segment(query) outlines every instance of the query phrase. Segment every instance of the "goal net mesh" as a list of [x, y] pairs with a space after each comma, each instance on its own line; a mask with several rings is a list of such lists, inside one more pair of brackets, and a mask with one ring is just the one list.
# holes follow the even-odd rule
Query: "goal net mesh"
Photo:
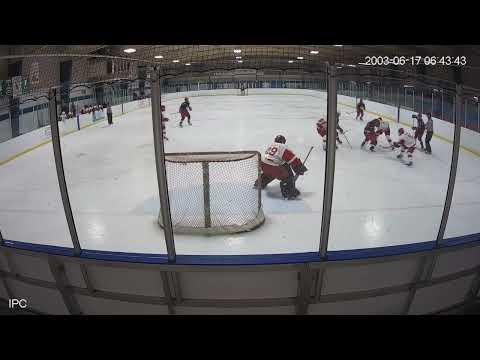
[[[259, 178], [260, 170], [260, 153], [255, 151], [246, 151], [242, 152], [188, 153], [174, 153], [166, 154], [165, 158], [171, 215], [174, 233], [203, 234], [210, 235], [241, 232], [253, 230], [264, 223], [264, 214], [262, 209], [260, 189], [254, 188], [255, 181]], [[161, 212], [157, 221], [163, 226]]]

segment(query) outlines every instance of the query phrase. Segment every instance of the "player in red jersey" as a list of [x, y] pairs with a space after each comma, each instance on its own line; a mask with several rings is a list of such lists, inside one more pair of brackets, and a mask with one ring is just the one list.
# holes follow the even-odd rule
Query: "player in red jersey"
[[408, 161], [404, 163], [408, 166], [411, 166], [413, 163], [413, 153], [415, 149], [415, 145], [416, 141], [413, 135], [407, 132], [402, 128], [398, 129], [399, 140], [393, 144], [391, 149], [400, 148], [400, 152], [396, 157], [402, 161], [405, 151], [407, 154]]
[[383, 118], [379, 117], [368, 122], [366, 126], [365, 125], [364, 134], [365, 138], [361, 145], [361, 149], [367, 143], [365, 142], [370, 142], [370, 151], [374, 152], [375, 151], [375, 147], [377, 144], [377, 138], [378, 134], [377, 130], [378, 131]]
[[[323, 150], [326, 150], [327, 128], [327, 122], [323, 116], [322, 118], [317, 121], [316, 126], [318, 134], [322, 137], [323, 141]], [[342, 128], [340, 127], [339, 122], [340, 113], [337, 112], [336, 127], [337, 128], [336, 135], [336, 140], [339, 144], [343, 144], [339, 137], [339, 131], [343, 134], [344, 132]], [[337, 144], [335, 148], [338, 148]]]
[[[261, 161], [261, 168], [262, 172], [261, 177], [261, 188], [263, 189], [271, 182], [275, 179], [280, 180], [280, 188], [283, 197], [292, 200], [296, 198], [300, 195], [300, 191], [295, 188], [294, 172], [298, 175], [303, 175], [308, 169], [303, 165], [301, 160], [285, 145], [286, 141], [285, 137], [279, 134], [267, 149]], [[254, 185], [258, 188], [258, 180]]]
[[191, 117], [189, 111], [189, 110], [192, 111], [192, 109], [190, 105], [188, 97], [185, 97], [184, 102], [180, 105], [179, 112], [181, 116], [181, 120], [179, 126], [182, 127], [183, 127], [183, 122], [185, 118], [187, 118], [188, 124], [191, 125], [190, 118], [191, 120]]
[[360, 99], [359, 103], [356, 106], [357, 114], [356, 119], [357, 121], [360, 116], [360, 120], [362, 120], [363, 122], [363, 117], [365, 108], [365, 104], [363, 103], [363, 99]]
[[415, 140], [418, 140], [421, 146], [421, 149], [424, 150], [424, 146], [422, 138], [424, 134], [425, 130], [425, 124], [422, 118], [422, 114], [418, 113], [417, 115], [412, 115], [412, 119], [413, 118], [417, 119], [417, 125], [411, 128], [415, 131], [414, 136]]

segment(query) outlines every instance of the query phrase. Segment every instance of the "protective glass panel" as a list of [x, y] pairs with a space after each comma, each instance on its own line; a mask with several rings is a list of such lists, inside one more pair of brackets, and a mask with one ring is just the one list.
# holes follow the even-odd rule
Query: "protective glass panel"
[[[138, 67], [138, 73], [128, 80], [99, 82], [94, 84], [72, 86], [65, 91], [69, 94], [62, 103], [62, 112], [68, 109], [75, 109], [76, 115], [62, 120], [63, 125], [69, 130], [62, 135], [62, 147], [65, 172], [73, 214], [80, 244], [83, 249], [119, 252], [165, 254], [166, 249], [163, 231], [156, 225], [159, 208], [158, 191], [153, 140], [151, 103], [150, 98], [150, 84], [143, 69]], [[128, 66], [120, 63], [114, 67], [119, 75], [128, 75]], [[80, 67], [79, 72], [89, 70]]]
[[[478, 213], [480, 210], [480, 143], [479, 134], [475, 125], [478, 120], [478, 96], [469, 94], [464, 96], [463, 104], [468, 106], [463, 109], [460, 121], [462, 126], [461, 131], [459, 156], [458, 161], [456, 178], [452, 202], [444, 238], [448, 238], [479, 233], [480, 231], [480, 225], [478, 219]], [[475, 113], [475, 104], [477, 107], [477, 116]]]
[[[449, 175], [452, 148], [453, 128], [439, 119], [432, 119], [439, 134], [429, 141], [434, 151], [430, 154], [425, 153], [427, 132], [417, 119], [419, 115], [412, 110], [414, 106], [425, 109], [425, 105], [413, 99], [422, 100], [421, 91], [410, 87], [399, 87], [402, 96], [401, 107], [390, 105], [384, 100], [388, 91], [371, 84], [366, 85], [373, 89], [373, 95], [368, 99], [363, 99], [363, 111], [357, 109], [360, 99], [347, 99], [343, 96], [338, 97], [337, 109], [340, 115], [335, 166], [335, 179], [328, 249], [330, 251], [381, 247], [431, 241], [436, 239], [442, 215]], [[406, 234], [405, 229], [410, 229], [413, 223], [416, 229]], [[397, 97], [399, 91], [389, 91]], [[427, 114], [421, 114], [426, 123]]]
[[[28, 79], [10, 79], [12, 88], [7, 88], [7, 92], [0, 97], [2, 104], [0, 108], [0, 130], [0, 228], [5, 239], [22, 242], [67, 247], [73, 247], [65, 216], [58, 182], [49, 121], [49, 105], [48, 92], [36, 89], [49, 81], [49, 72], [40, 73], [36, 82], [31, 84]], [[19, 88], [18, 83], [23, 84]]]
[[[207, 74], [188, 73], [162, 80], [162, 103], [165, 107], [165, 150], [167, 154], [167, 179], [169, 190], [177, 254], [224, 255], [268, 254], [310, 252], [318, 251], [323, 203], [324, 164], [325, 154], [322, 148], [322, 138], [317, 134], [316, 123], [322, 117], [326, 118], [327, 84], [324, 73], [307, 73], [272, 70], [244, 70], [240, 71], [218, 71]], [[262, 163], [277, 134], [286, 137], [286, 145], [302, 162], [311, 149], [306, 165], [308, 171], [296, 179], [295, 184], [298, 194], [292, 188], [282, 193], [282, 182], [277, 178], [269, 179]], [[169, 154], [210, 152], [212, 159], [198, 162], [193, 157], [182, 166], [168, 160]], [[226, 161], [223, 152], [259, 152], [262, 158], [242, 161]], [[256, 184], [260, 183], [261, 213], [258, 208]], [[295, 169], [285, 176], [295, 178]], [[257, 183], [259, 169], [263, 174]], [[180, 83], [192, 85], [181, 88]], [[189, 105], [182, 106], [187, 97]]]

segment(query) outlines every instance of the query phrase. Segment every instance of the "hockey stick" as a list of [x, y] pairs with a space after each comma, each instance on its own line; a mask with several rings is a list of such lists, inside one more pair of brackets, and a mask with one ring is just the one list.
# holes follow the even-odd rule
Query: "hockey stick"
[[353, 148], [348, 139], [346, 135], [344, 134], [349, 130], [347, 130], [342, 133], [342, 134], [347, 142], [351, 149], [353, 150]]
[[[304, 162], [303, 160], [303, 164], [304, 166], [306, 162], [308, 159], [308, 158], [314, 147], [312, 146], [311, 146], [306, 156]], [[294, 177], [294, 182], [296, 182], [296, 181], [300, 175], [298, 174], [297, 173]]]

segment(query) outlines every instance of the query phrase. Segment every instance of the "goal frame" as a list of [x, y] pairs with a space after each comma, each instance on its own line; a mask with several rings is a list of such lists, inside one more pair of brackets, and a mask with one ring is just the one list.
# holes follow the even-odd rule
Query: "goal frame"
[[[250, 151], [231, 151], [227, 152], [223, 151], [213, 152], [187, 152], [165, 153], [165, 163], [169, 162], [190, 164], [195, 163], [201, 163], [202, 167], [203, 209], [204, 223], [204, 227], [186, 226], [180, 226], [174, 225], [172, 226], [174, 233], [183, 234], [193, 234], [214, 235], [239, 233], [253, 230], [259, 227], [264, 223], [265, 219], [263, 211], [261, 193], [261, 186], [257, 186], [257, 214], [253, 219], [241, 225], [225, 225], [212, 227], [210, 192], [210, 180], [209, 163], [241, 162], [256, 156], [257, 162], [257, 184], [260, 184], [262, 171], [261, 170], [261, 153], [255, 150]], [[188, 161], [172, 161], [176, 157], [188, 157], [199, 158]], [[158, 223], [162, 229], [164, 227], [162, 222], [161, 209], [158, 216]], [[221, 156], [233, 156], [232, 160], [227, 158], [222, 159]], [[247, 157], [241, 158], [241, 155], [251, 155]], [[167, 190], [168, 188], [168, 175], [167, 177]], [[212, 156], [211, 160], [206, 158]], [[219, 160], [214, 158], [219, 156]]]

